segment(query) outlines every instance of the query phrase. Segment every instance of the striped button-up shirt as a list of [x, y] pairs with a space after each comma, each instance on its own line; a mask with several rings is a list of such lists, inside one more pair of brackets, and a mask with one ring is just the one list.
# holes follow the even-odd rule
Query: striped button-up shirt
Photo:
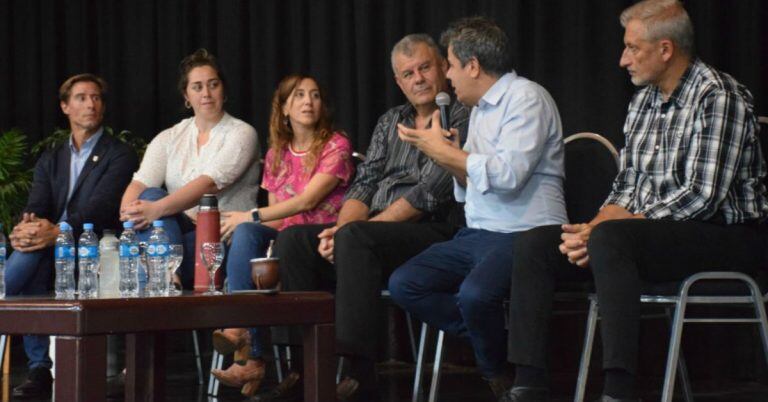
[[718, 71], [697, 59], [691, 64], [670, 97], [665, 101], [658, 87], [648, 86], [638, 91], [631, 101], [624, 127], [626, 145], [621, 154], [620, 170], [606, 203], [622, 206], [632, 213], [641, 213], [650, 219], [696, 220], [730, 224], [762, 219], [768, 214], [764, 182], [766, 168], [757, 135], [759, 131], [753, 109], [752, 97], [748, 90], [729, 75]]
[[[452, 182], [450, 174], [415, 147], [400, 140], [397, 131], [397, 124], [401, 123], [409, 127], [415, 127], [415, 109], [409, 102], [391, 109], [380, 117], [374, 131], [364, 162], [357, 167], [356, 177], [345, 195], [345, 199], [356, 199], [366, 204], [372, 213], [381, 212], [401, 196], [413, 207], [428, 214], [432, 214], [449, 205], [452, 199]], [[449, 125], [459, 130], [462, 143], [466, 138], [469, 111], [454, 99], [449, 107]]]

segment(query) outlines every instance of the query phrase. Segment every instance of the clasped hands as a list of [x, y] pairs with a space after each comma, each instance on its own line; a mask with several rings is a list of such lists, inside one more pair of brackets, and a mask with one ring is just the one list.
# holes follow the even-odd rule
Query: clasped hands
[[133, 221], [135, 230], [140, 230], [150, 226], [152, 222], [162, 217], [163, 215], [157, 203], [158, 202], [136, 199], [120, 209], [120, 220], [124, 222], [127, 221]]
[[47, 219], [38, 217], [33, 213], [24, 213], [21, 220], [13, 229], [9, 236], [10, 243], [15, 250], [23, 252], [30, 252], [39, 250], [54, 245], [59, 232], [58, 227]]
[[562, 254], [567, 256], [569, 262], [582, 268], [586, 268], [589, 264], [589, 257], [587, 249], [587, 243], [593, 227], [590, 223], [582, 223], [580, 224], [566, 224], [562, 225], [563, 232], [561, 236], [562, 243], [559, 246], [559, 250]]

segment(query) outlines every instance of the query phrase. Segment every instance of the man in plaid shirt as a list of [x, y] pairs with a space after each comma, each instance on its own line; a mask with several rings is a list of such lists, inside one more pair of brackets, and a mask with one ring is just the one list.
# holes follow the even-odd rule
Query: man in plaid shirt
[[621, 16], [625, 46], [619, 65], [628, 70], [634, 85], [642, 87], [632, 98], [624, 127], [626, 147], [621, 152], [620, 170], [610, 194], [593, 221], [535, 228], [519, 236], [514, 254], [510, 310], [509, 360], [518, 367], [515, 385], [499, 401], [548, 401], [547, 336], [554, 289], [557, 281], [594, 280], [600, 306], [605, 382], [600, 402], [638, 400], [635, 383], [637, 365], [641, 283], [675, 282], [703, 270], [737, 270], [751, 274], [762, 266], [764, 242], [758, 227], [768, 213], [764, 183], [766, 168], [757, 136], [758, 128], [750, 92], [730, 76], [703, 63], [693, 53], [693, 27], [686, 11], [678, 0], [645, 0], [625, 10]]

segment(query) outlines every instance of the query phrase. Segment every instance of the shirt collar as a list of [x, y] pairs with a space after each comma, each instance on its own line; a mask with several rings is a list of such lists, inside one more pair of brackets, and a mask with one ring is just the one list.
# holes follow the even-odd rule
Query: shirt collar
[[697, 72], [701, 67], [701, 62], [697, 57], [687, 68], [681, 77], [677, 86], [666, 102], [664, 102], [662, 93], [658, 87], [654, 86], [654, 98], [652, 103], [654, 107], [659, 107], [663, 104], [671, 102], [675, 104], [677, 107], [681, 107], [691, 100], [693, 82]]
[[75, 148], [73, 138], [70, 134], [69, 143], [69, 147], [71, 152], [76, 155], [83, 154], [89, 154], [104, 132], [103, 127], [100, 127], [97, 132], [85, 141], [82, 145], [80, 151]]
[[497, 105], [506, 93], [510, 83], [518, 77], [515, 71], [512, 71], [501, 76], [488, 90], [481, 98], [478, 102], [478, 107], [482, 107], [486, 105]]

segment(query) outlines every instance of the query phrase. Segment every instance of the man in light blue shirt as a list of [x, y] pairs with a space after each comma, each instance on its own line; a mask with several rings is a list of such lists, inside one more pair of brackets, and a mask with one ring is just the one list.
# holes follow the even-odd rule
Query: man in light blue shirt
[[[455, 199], [465, 203], [466, 228], [459, 231], [452, 240], [434, 245], [398, 268], [390, 278], [389, 287], [393, 299], [405, 309], [432, 326], [469, 339], [473, 346], [480, 371], [498, 397], [510, 384], [506, 373], [503, 301], [509, 294], [513, 246], [517, 234], [537, 226], [567, 223], [563, 191], [564, 159], [561, 124], [556, 105], [545, 89], [511, 71], [507, 36], [490, 20], [477, 17], [457, 21], [442, 35], [441, 42], [448, 49], [449, 77], [460, 102], [472, 107], [466, 144], [460, 149], [454, 135], [435, 124], [425, 131], [399, 126], [400, 139], [417, 147], [453, 174]], [[439, 112], [434, 112], [433, 122], [439, 121]]]

